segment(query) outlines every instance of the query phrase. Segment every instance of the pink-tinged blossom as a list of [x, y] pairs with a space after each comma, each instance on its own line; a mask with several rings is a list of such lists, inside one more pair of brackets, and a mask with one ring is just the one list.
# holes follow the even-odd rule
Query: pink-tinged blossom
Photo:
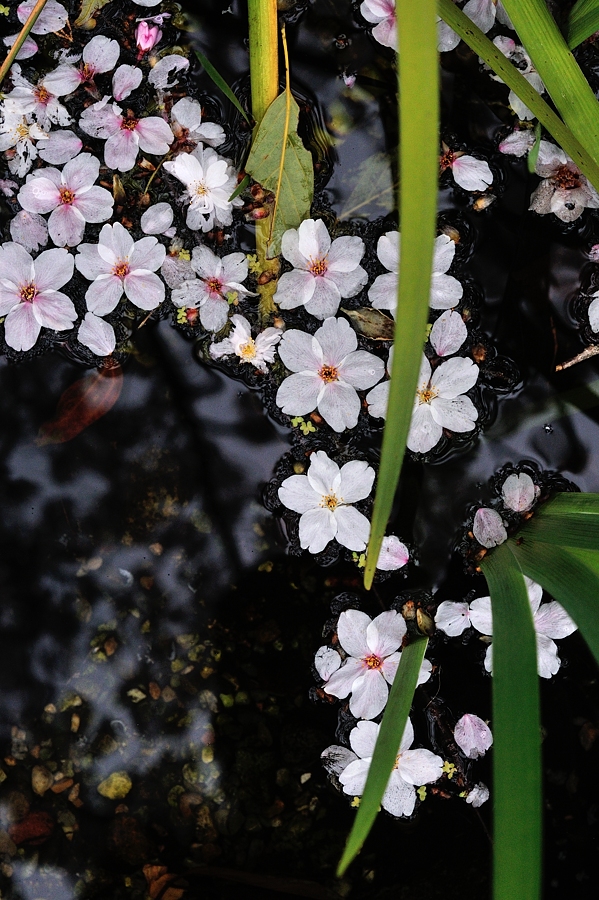
[[397, 29], [395, 3], [394, 0], [363, 0], [360, 7], [360, 12], [364, 19], [370, 23], [376, 24], [371, 33], [377, 42], [386, 47], [397, 50]]
[[[411, 816], [415, 808], [417, 796], [415, 786], [420, 786], [437, 781], [442, 775], [444, 762], [442, 758], [425, 749], [411, 749], [414, 739], [414, 730], [409, 718], [404, 731], [395, 763], [390, 775], [381, 803], [382, 807], [393, 816], [398, 817]], [[350, 796], [359, 796], [363, 794], [380, 727], [377, 723], [369, 721], [360, 721], [350, 734], [349, 741], [356, 758], [348, 764], [338, 776], [344, 792]]]
[[465, 714], [458, 721], [455, 726], [454, 733], [454, 738], [458, 746], [467, 758], [474, 759], [484, 756], [493, 744], [493, 736], [491, 731], [487, 724], [480, 718], [473, 714]]
[[225, 133], [222, 127], [216, 123], [202, 122], [201, 104], [196, 99], [185, 97], [177, 101], [173, 106], [171, 112], [171, 127], [175, 136], [178, 141], [196, 145], [200, 142], [213, 147], [219, 147], [225, 140]]
[[13, 90], [6, 95], [6, 100], [13, 102], [19, 107], [29, 120], [33, 119], [45, 130], [49, 129], [52, 123], [62, 126], [70, 124], [72, 119], [68, 111], [59, 101], [45, 83], [45, 78], [40, 79], [34, 86], [21, 75], [21, 70], [19, 64], [14, 64], [11, 69], [11, 78], [13, 85]]
[[76, 261], [77, 269], [92, 283], [85, 294], [88, 310], [98, 316], [107, 315], [115, 309], [123, 294], [137, 307], [144, 310], [153, 310], [163, 302], [165, 295], [165, 284], [155, 272], [164, 261], [166, 250], [155, 237], [148, 236], [136, 242], [119, 222], [113, 225], [105, 224], [101, 230], [98, 244], [80, 244]]
[[[398, 231], [389, 231], [380, 237], [377, 244], [377, 255], [380, 262], [390, 271], [377, 277], [368, 291], [368, 296], [374, 308], [388, 310], [394, 317], [397, 304], [397, 292], [400, 261], [400, 236]], [[450, 309], [458, 304], [463, 295], [463, 287], [455, 277], [446, 274], [452, 264], [455, 254], [455, 244], [446, 234], [441, 234], [435, 239], [430, 294], [430, 306], [434, 309]]]
[[[48, 0], [31, 29], [32, 33], [40, 35], [59, 32], [64, 27], [68, 20], [68, 14], [66, 8], [56, 0]], [[17, 6], [17, 16], [20, 22], [24, 25], [36, 4], [36, 0], [27, 0]]]
[[483, 507], [478, 509], [475, 514], [473, 524], [473, 534], [477, 541], [485, 548], [490, 549], [506, 541], [507, 539], [507, 532], [500, 514], [495, 510]]
[[540, 488], [536, 485], [528, 474], [524, 473], [510, 475], [503, 484], [501, 489], [503, 501], [506, 507], [516, 512], [526, 512], [530, 510], [540, 492]]
[[317, 409], [319, 413], [334, 430], [339, 432], [356, 426], [361, 408], [360, 399], [356, 391], [370, 388], [383, 377], [385, 366], [380, 358], [366, 351], [358, 350], [356, 333], [345, 319], [326, 318], [321, 327], [312, 335], [296, 329], [286, 330], [279, 348], [279, 355], [287, 369], [293, 373], [282, 382], [276, 396], [276, 402], [283, 412], [292, 416], [307, 414]]
[[191, 230], [211, 231], [215, 226], [227, 226], [232, 223], [232, 209], [243, 204], [242, 198], [229, 199], [236, 186], [237, 178], [236, 172], [227, 159], [221, 157], [210, 147], [204, 149], [200, 143], [192, 153], [180, 153], [174, 160], [165, 162], [163, 168], [181, 182], [186, 188], [185, 200], [190, 201], [185, 220]]
[[5, 339], [8, 346], [17, 351], [27, 351], [35, 345], [42, 327], [57, 331], [69, 330], [77, 317], [76, 309], [70, 299], [58, 289], [69, 282], [73, 274], [73, 258], [65, 249], [53, 249], [42, 252], [36, 260], [18, 243], [5, 243], [0, 248], [0, 316], [4, 316]]
[[365, 462], [353, 460], [340, 467], [323, 451], [316, 451], [311, 456], [307, 475], [294, 475], [284, 480], [278, 492], [279, 499], [284, 506], [300, 514], [299, 529], [300, 546], [314, 554], [322, 551], [330, 541], [334, 540], [351, 550], [362, 552], [366, 547], [370, 532], [370, 522], [352, 504], [367, 497], [371, 491], [375, 476], [374, 469]]
[[143, 78], [143, 72], [139, 67], [123, 64], [116, 69], [113, 75], [112, 82], [112, 91], [114, 100], [120, 102], [128, 97], [135, 90], [139, 87]]
[[180, 308], [198, 308], [202, 326], [212, 332], [219, 331], [226, 323], [229, 312], [228, 294], [236, 297], [257, 296], [246, 289], [242, 283], [248, 276], [248, 262], [244, 252], [233, 253], [220, 258], [208, 248], [202, 245], [193, 249], [192, 254], [191, 266], [198, 277], [191, 280], [186, 280], [173, 291], [171, 299], [174, 305]]
[[498, 148], [501, 153], [518, 157], [526, 156], [532, 149], [535, 143], [535, 134], [533, 130], [526, 128], [516, 128], [500, 142]]
[[[517, 69], [528, 82], [540, 95], [545, 91], [545, 86], [533, 65], [531, 59], [522, 46], [517, 44], [513, 39], [501, 35], [494, 38], [493, 43]], [[508, 100], [511, 107], [520, 120], [529, 120], [535, 118], [534, 114], [522, 101], [513, 90], [510, 90]], [[503, 83], [502, 79], [497, 76], [492, 75], [493, 80]]]
[[106, 140], [104, 151], [104, 159], [107, 167], [122, 172], [127, 172], [135, 166], [139, 150], [154, 155], [166, 155], [173, 140], [172, 130], [162, 118], [155, 116], [137, 118], [129, 113], [123, 115], [120, 107], [116, 104], [111, 104], [105, 98], [82, 112], [79, 123], [82, 130], [93, 137]]
[[28, 122], [20, 105], [14, 102], [5, 101], [0, 107], [0, 151], [6, 151], [9, 170], [18, 177], [24, 177], [30, 169], [33, 162], [38, 156], [45, 161], [61, 165], [78, 154], [82, 146], [81, 140], [71, 131], [59, 131], [51, 132], [43, 131], [39, 124]]
[[479, 781], [466, 796], [466, 802], [476, 808], [480, 807], [488, 800], [490, 795], [488, 787], [483, 783]]
[[461, 315], [454, 310], [446, 310], [434, 323], [430, 333], [429, 340], [432, 346], [439, 357], [446, 357], [455, 353], [461, 348], [467, 337], [468, 333], [467, 328]]
[[245, 317], [235, 313], [231, 318], [233, 327], [228, 337], [218, 343], [212, 343], [209, 348], [210, 356], [214, 359], [218, 359], [224, 356], [234, 355], [238, 357], [241, 363], [249, 364], [263, 373], [268, 372], [268, 365], [274, 362], [276, 345], [280, 341], [282, 333], [281, 329], [274, 327], [268, 327], [257, 335], [255, 339], [252, 337], [250, 324]]
[[116, 344], [116, 339], [113, 327], [103, 319], [88, 311], [85, 316], [79, 328], [77, 336], [78, 341], [89, 349], [97, 356], [104, 357], [111, 355], [114, 351]]
[[86, 223], [100, 223], [112, 217], [114, 200], [110, 192], [95, 185], [99, 172], [100, 164], [98, 159], [88, 153], [82, 153], [65, 165], [62, 171], [49, 167], [39, 169], [30, 176], [18, 194], [18, 201], [25, 210], [32, 213], [51, 213], [48, 222], [49, 236], [57, 246], [76, 246], [82, 242]]
[[466, 191], [484, 191], [493, 183], [493, 175], [487, 162], [476, 158], [461, 151], [453, 151], [443, 142], [443, 151], [440, 157], [440, 169], [441, 175], [449, 169], [456, 183]]
[[322, 220], [305, 219], [297, 229], [290, 229], [283, 234], [281, 248], [282, 254], [294, 267], [293, 271], [284, 274], [280, 277], [274, 299], [281, 309], [288, 310], [303, 305], [310, 314], [322, 320], [335, 315], [342, 299], [355, 296], [364, 286], [368, 279], [366, 271], [359, 265], [365, 250], [363, 240], [356, 236], [343, 236], [332, 241], [325, 224]]
[[475, 385], [479, 372], [478, 367], [469, 358], [455, 357], [442, 363], [433, 371], [427, 358], [423, 354], [407, 445], [412, 452], [425, 453], [433, 449], [441, 439], [444, 429], [454, 432], [461, 433], [472, 431], [478, 417], [478, 412], [469, 397], [465, 396], [466, 392]]
[[553, 213], [564, 222], [574, 221], [581, 216], [585, 208], [599, 208], [599, 194], [570, 158], [557, 146], [541, 139], [535, 171], [543, 179], [531, 196], [530, 209], [541, 215]]
[[145, 20], [139, 22], [136, 31], [136, 43], [139, 51], [138, 58], [153, 48], [159, 42], [162, 37], [162, 32], [157, 25], [150, 26]]
[[57, 96], [61, 96], [69, 94], [76, 90], [81, 84], [93, 84], [96, 75], [112, 71], [117, 63], [120, 53], [120, 48], [117, 41], [102, 35], [96, 35], [83, 47], [82, 60], [78, 65], [63, 63], [45, 77], [44, 82], [47, 89]]
[[182, 56], [173, 54], [164, 57], [155, 64], [148, 76], [148, 82], [158, 91], [162, 91], [169, 90], [178, 84], [178, 75], [189, 68], [189, 60]]
[[382, 543], [377, 564], [377, 569], [384, 571], [395, 571], [406, 565], [409, 560], [409, 552], [405, 544], [395, 535], [384, 536]]
[[15, 243], [21, 244], [28, 252], [36, 252], [47, 244], [49, 239], [47, 223], [42, 216], [21, 210], [10, 220], [10, 232], [12, 239]]
[[503, 25], [513, 29], [513, 25], [503, 5], [500, 0], [468, 0], [463, 9], [464, 14], [468, 16], [484, 33], [488, 32], [493, 26], [496, 20]]

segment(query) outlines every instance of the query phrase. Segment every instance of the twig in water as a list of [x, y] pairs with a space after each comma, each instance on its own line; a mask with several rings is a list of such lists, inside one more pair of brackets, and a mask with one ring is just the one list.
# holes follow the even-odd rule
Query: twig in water
[[599, 355], [599, 344], [592, 344], [575, 357], [561, 364], [559, 364], [555, 367], [555, 371], [558, 372], [569, 368], [594, 356]]

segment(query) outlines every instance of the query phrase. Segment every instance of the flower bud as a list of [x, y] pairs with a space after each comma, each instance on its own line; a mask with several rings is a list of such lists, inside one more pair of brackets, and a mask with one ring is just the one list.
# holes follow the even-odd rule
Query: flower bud
[[140, 54], [147, 52], [153, 48], [160, 40], [162, 36], [162, 31], [155, 25], [150, 27], [147, 22], [142, 20], [139, 24], [136, 30], [136, 41]]

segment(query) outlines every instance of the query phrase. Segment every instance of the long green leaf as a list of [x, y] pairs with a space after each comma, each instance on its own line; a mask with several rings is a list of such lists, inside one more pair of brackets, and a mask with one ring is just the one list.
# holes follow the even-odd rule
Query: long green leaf
[[402, 466], [412, 413], [428, 317], [433, 248], [436, 230], [436, 214], [438, 167], [439, 75], [436, 29], [436, 0], [396, 0], [397, 21], [402, 52], [398, 55], [400, 140], [399, 151], [400, 185], [401, 258], [396, 319], [402, 325], [395, 332], [395, 349], [387, 414], [364, 580], [367, 590], [371, 586]]
[[570, 13], [568, 21], [566, 37], [569, 48], [572, 50], [594, 33], [599, 30], [599, 4], [598, 0], [579, 0], [575, 4]]
[[204, 54], [195, 49], [195, 53], [199, 61], [205, 69], [206, 73], [249, 124], [249, 119], [247, 114], [241, 105], [238, 99], [224, 79], [210, 62]]
[[599, 551], [599, 515], [595, 516], [584, 513], [572, 513], [566, 516], [562, 515], [554, 516], [547, 514], [543, 516], [536, 516], [524, 525], [518, 533], [518, 539], [525, 543], [528, 541], [541, 542], [559, 547], [578, 548]]
[[418, 638], [403, 649], [398, 667], [381, 724], [379, 733], [360, 805], [337, 871], [338, 876], [342, 875], [361, 849], [377, 815], [390, 775], [394, 765], [409, 714], [414, 693], [417, 686], [420, 669], [428, 642], [427, 638]]
[[595, 658], [599, 664], [599, 552], [570, 549], [564, 550], [552, 545], [525, 541], [520, 545], [512, 538], [508, 543], [511, 551], [525, 574], [540, 584], [561, 604], [576, 623]]
[[542, 505], [535, 514], [535, 519], [547, 516], [568, 516], [574, 513], [578, 514], [599, 515], [599, 494], [589, 493], [581, 493], [565, 492], [557, 494], [546, 503]]
[[520, 73], [473, 22], [450, 0], [439, 0], [438, 12], [442, 19], [456, 31], [465, 42], [505, 83], [522, 100], [596, 188], [599, 189], [599, 167], [593, 157], [571, 131]]
[[538, 900], [540, 891], [542, 823], [541, 772], [541, 739], [535, 630], [523, 575], [505, 543], [489, 553], [480, 564], [489, 586], [493, 615], [493, 719], [494, 745], [493, 751], [494, 835], [494, 900]]

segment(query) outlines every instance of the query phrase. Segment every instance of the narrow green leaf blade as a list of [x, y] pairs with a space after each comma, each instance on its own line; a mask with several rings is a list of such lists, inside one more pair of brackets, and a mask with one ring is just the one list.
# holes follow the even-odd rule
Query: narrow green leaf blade
[[572, 9], [569, 16], [566, 37], [569, 48], [572, 50], [594, 33], [599, 30], [599, 4], [598, 0], [578, 0]]
[[227, 201], [230, 202], [240, 195], [249, 185], [250, 181], [250, 178], [247, 174], [237, 186]]
[[537, 122], [534, 130], [535, 136], [535, 142], [527, 157], [527, 166], [528, 170], [531, 174], [535, 172], [537, 162], [540, 148], [540, 144], [542, 136], [542, 127], [540, 122]]
[[399, 55], [400, 183], [401, 260], [396, 318], [403, 326], [395, 332], [395, 348], [387, 414], [364, 580], [367, 590], [371, 586], [402, 466], [410, 425], [428, 318], [433, 249], [436, 232], [436, 214], [438, 171], [439, 71], [437, 44], [435, 0], [396, 0], [397, 20], [402, 51]]
[[568, 516], [574, 513], [578, 514], [599, 515], [599, 494], [587, 493], [574, 493], [566, 492], [557, 494], [539, 508], [535, 513], [535, 519], [546, 516]]
[[481, 567], [489, 585], [493, 615], [493, 704], [494, 884], [494, 900], [538, 900], [540, 894], [542, 825], [541, 768], [541, 739], [536, 648], [536, 641], [531, 609], [523, 576], [507, 545], [503, 544], [492, 551], [482, 560]]
[[337, 871], [338, 876], [342, 875], [361, 849], [369, 833], [377, 814], [392, 770], [395, 763], [417, 685], [420, 669], [428, 642], [427, 638], [418, 638], [403, 649], [397, 671], [386, 706], [360, 806]]
[[518, 533], [518, 538], [525, 542], [529, 540], [541, 542], [559, 547], [578, 548], [599, 551], [599, 515], [595, 516], [584, 513], [572, 513], [566, 516], [562, 515], [554, 516], [547, 514], [543, 516], [536, 516], [525, 524]]
[[204, 54], [196, 49], [194, 52], [210, 78], [249, 124], [250, 119], [239, 101], [229, 86], [216, 69], [210, 62]]

